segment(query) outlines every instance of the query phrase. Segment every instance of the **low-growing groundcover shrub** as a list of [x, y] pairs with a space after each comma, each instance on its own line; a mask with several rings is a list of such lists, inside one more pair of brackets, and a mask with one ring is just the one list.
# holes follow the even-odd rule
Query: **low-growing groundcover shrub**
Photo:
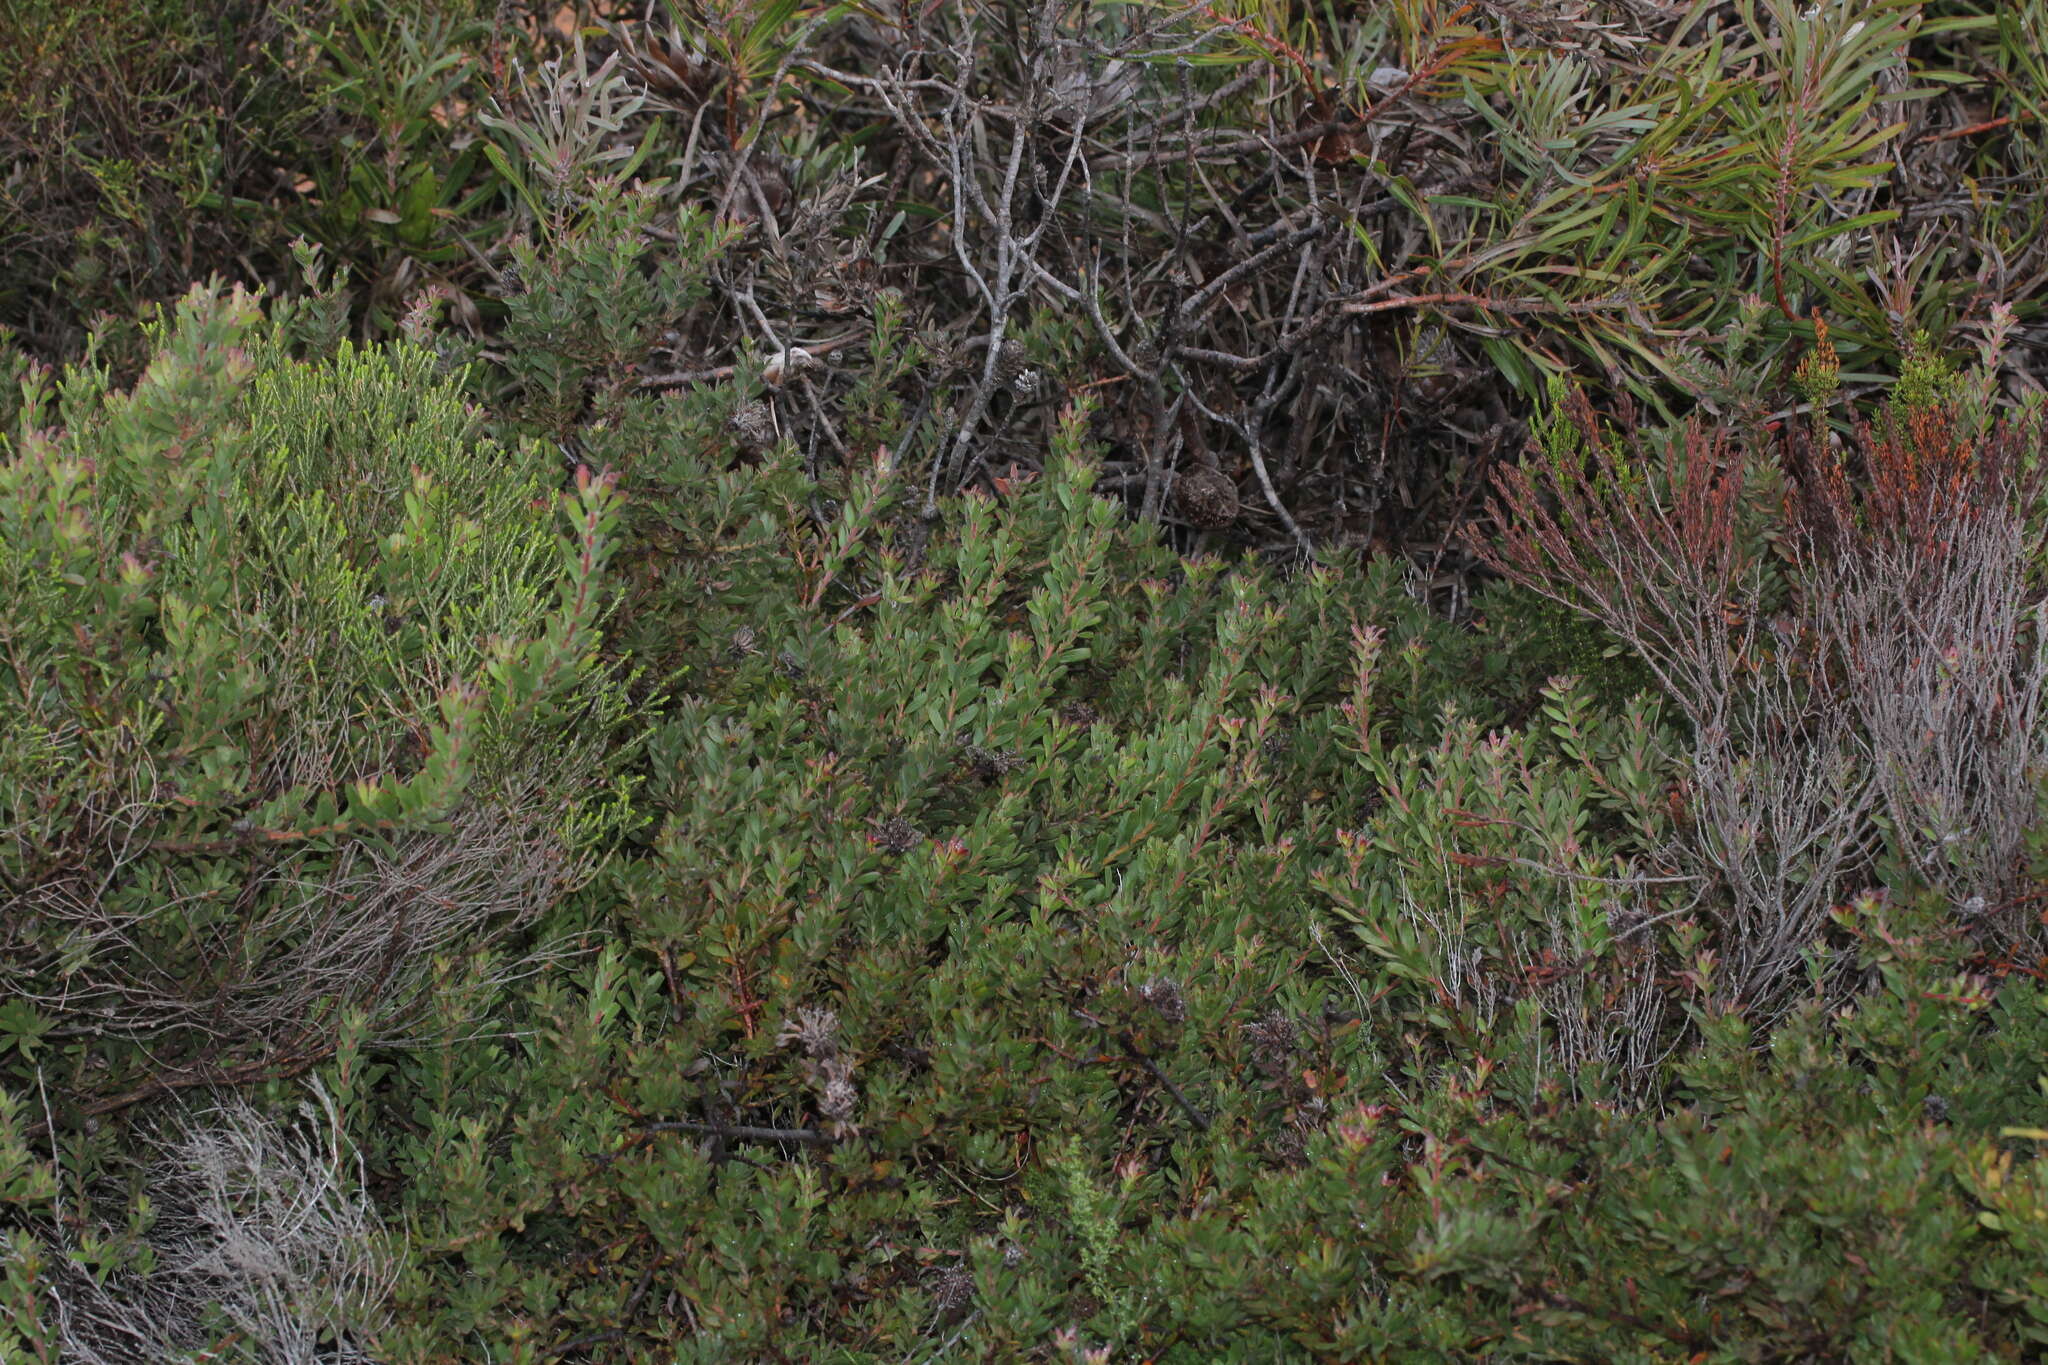
[[[29, 374], [3, 457], [0, 1088], [1, 1354], [10, 1360], [736, 1361], [1046, 1359], [2027, 1360], [2048, 1340], [2048, 1184], [2037, 1156], [2048, 1011], [2025, 913], [1970, 919], [1876, 797], [1810, 920], [1787, 929], [1733, 877], [1759, 865], [1804, 894], [1814, 872], [1775, 840], [1771, 783], [1722, 779], [1761, 831], [1727, 868], [1699, 851], [1705, 718], [1674, 696], [1540, 676], [1551, 647], [1515, 620], [1528, 589], [1489, 593], [1483, 621], [1447, 623], [1396, 561], [1336, 561], [1289, 576], [1174, 554], [1100, 493], [1084, 397], [1053, 419], [1043, 466], [924, 513], [922, 472], [885, 444], [819, 463], [730, 427], [748, 378], [614, 398], [572, 433], [596, 471], [465, 397], [492, 377], [418, 345], [334, 347], [318, 296], [290, 304], [203, 290], [160, 321], [142, 382], [118, 393], [92, 365]], [[1652, 515], [1666, 477], [1561, 408], [1525, 471]], [[1962, 405], [1903, 391], [1916, 442], [2017, 498], [1984, 456], [1994, 442]], [[1940, 641], [1985, 677], [2031, 677], [2032, 626]], [[1798, 506], [1751, 449], [1734, 525], [1768, 529]], [[1882, 782], [1884, 732], [1792, 716]], [[1588, 612], [1592, 587], [1525, 560], [1527, 581]], [[1750, 560], [1756, 592], [1805, 581], [1794, 555]], [[1745, 953], [1758, 924], [1792, 935], [1788, 951]], [[548, 427], [560, 386], [520, 387]]]
[[[717, 3], [37, 0], [0, 8], [1, 322], [0, 525], [0, 1361], [2032, 1360], [2048, 1338], [2042, 960], [2040, 412], [2013, 403], [2038, 383], [2044, 0], [1361, 6]], [[137, 327], [134, 309], [218, 268], [263, 291], [205, 288]]]

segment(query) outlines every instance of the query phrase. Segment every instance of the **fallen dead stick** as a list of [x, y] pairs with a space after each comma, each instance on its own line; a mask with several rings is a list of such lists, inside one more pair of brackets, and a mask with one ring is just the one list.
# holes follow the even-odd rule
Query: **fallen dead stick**
[[1923, 145], [1966, 137], [1993, 131], [2012, 125], [2016, 120], [2028, 117], [2028, 112], [2017, 115], [2007, 115], [1973, 123], [1962, 127], [1927, 134], [1916, 140], [1916, 145]]
[[[807, 361], [829, 353], [859, 339], [862, 333], [849, 333], [806, 345], [795, 345], [770, 357], [763, 369], [763, 379], [771, 387], [779, 387], [783, 375], [794, 359], [799, 369]], [[715, 382], [732, 378], [738, 366], [728, 365], [699, 371], [679, 371], [642, 377], [637, 387], [644, 389], [676, 388], [695, 383]]]
[[700, 1133], [738, 1141], [789, 1142], [828, 1145], [835, 1140], [828, 1134], [815, 1129], [784, 1128], [688, 1121], [663, 1121], [640, 1125], [637, 1132], [653, 1133], [674, 1131]]

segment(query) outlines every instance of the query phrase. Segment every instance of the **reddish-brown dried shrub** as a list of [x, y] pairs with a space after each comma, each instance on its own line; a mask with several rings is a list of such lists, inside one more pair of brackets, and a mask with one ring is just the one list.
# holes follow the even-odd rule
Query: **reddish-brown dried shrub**
[[[2040, 752], [2038, 730], [2047, 665], [2036, 630], [2040, 423], [1979, 424], [1958, 403], [1911, 382], [1876, 421], [1856, 421], [1843, 439], [1825, 423], [1834, 370], [1825, 332], [1800, 377], [1821, 416], [1791, 424], [1774, 448], [1693, 421], [1663, 450], [1635, 435], [1629, 413], [1606, 426], [1582, 395], [1562, 396], [1535, 457], [1497, 474], [1491, 564], [1513, 580], [1596, 619], [1641, 656], [1692, 726], [1690, 853], [1724, 887], [1721, 950], [1729, 998], [1754, 1007], [1781, 998], [1799, 958], [1851, 881], [1881, 876], [1936, 888], [1968, 919], [1983, 917], [2015, 891]], [[2010, 935], [2019, 924], [1991, 916]]]

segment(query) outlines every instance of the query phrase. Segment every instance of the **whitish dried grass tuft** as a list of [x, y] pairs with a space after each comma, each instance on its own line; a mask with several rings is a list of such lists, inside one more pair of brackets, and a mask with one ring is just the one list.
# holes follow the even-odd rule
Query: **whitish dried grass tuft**
[[331, 1101], [317, 1090], [319, 1105], [308, 1104], [297, 1124], [276, 1123], [238, 1099], [188, 1117], [158, 1153], [145, 1190], [158, 1215], [146, 1234], [151, 1268], [98, 1279], [53, 1246], [49, 1294], [64, 1360], [82, 1365], [157, 1365], [182, 1358], [208, 1359], [232, 1341], [235, 1358], [275, 1365], [368, 1365], [370, 1344], [383, 1326], [396, 1263], [364, 1190], [360, 1163], [347, 1151]]

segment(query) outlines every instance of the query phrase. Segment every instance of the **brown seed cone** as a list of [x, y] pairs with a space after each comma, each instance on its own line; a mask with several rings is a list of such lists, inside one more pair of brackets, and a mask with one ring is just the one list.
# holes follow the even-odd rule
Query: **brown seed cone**
[[1029, 368], [1029, 357], [1025, 345], [1014, 337], [1003, 341], [999, 349], [995, 369], [996, 382], [1005, 385], [1010, 384]]
[[1174, 509], [1187, 524], [1203, 530], [1224, 529], [1235, 521], [1239, 511], [1239, 500], [1235, 483], [1220, 472], [1212, 469], [1197, 468], [1183, 472], [1175, 482], [1172, 495]]

